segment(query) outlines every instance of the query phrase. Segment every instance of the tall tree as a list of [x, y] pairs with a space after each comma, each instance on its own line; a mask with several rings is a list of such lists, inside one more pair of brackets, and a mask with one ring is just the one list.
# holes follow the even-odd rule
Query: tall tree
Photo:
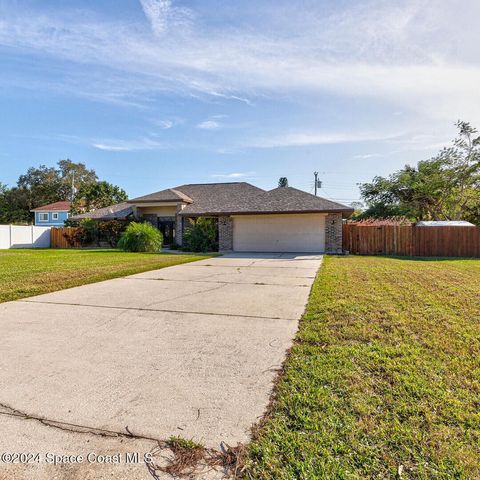
[[27, 191], [16, 187], [12, 188], [8, 188], [6, 185], [0, 184], [0, 223], [31, 223], [32, 215], [30, 212], [28, 205], [29, 201], [29, 196]]
[[[84, 163], [77, 163], [73, 162], [69, 159], [65, 159], [58, 162], [58, 169], [62, 183], [62, 192], [65, 199], [70, 199], [74, 198], [75, 194], [82, 186], [92, 184], [98, 181], [97, 173], [92, 169], [89, 170]], [[74, 187], [75, 191], [72, 191], [72, 186]]]
[[278, 186], [279, 187], [287, 187], [289, 186], [288, 182], [288, 178], [286, 177], [282, 177], [279, 179]]
[[75, 163], [68, 159], [58, 161], [58, 168], [42, 166], [29, 168], [26, 173], [20, 176], [17, 182], [17, 187], [28, 192], [28, 207], [29, 209], [57, 201], [68, 200], [74, 198], [74, 192], [72, 192], [72, 181], [74, 180], [76, 190], [82, 187], [96, 182], [98, 178], [94, 170], [88, 170], [84, 163]]
[[445, 148], [433, 159], [418, 162], [417, 167], [406, 166], [388, 177], [375, 177], [371, 183], [366, 183], [361, 186], [361, 194], [368, 207], [362, 215], [366, 217], [370, 216], [379, 217], [403, 215], [415, 220], [429, 219], [438, 220], [453, 220], [466, 219], [480, 224], [480, 137], [476, 136], [477, 131], [466, 122], [457, 122], [459, 135], [451, 147]]
[[[42, 166], [29, 168], [25, 174], [20, 175], [16, 187], [10, 188], [0, 183], [0, 222], [7, 223], [19, 223], [32, 222], [33, 216], [29, 210], [50, 203], [75, 198], [75, 204], [84, 203], [90, 205], [91, 209], [98, 208], [120, 202], [127, 198], [125, 193], [120, 187], [103, 182], [98, 183], [98, 177], [93, 169], [88, 169], [84, 163], [76, 163], [68, 159], [58, 161], [57, 168]], [[72, 192], [72, 182], [73, 178], [76, 192]], [[83, 201], [82, 196], [87, 196]]]
[[29, 168], [25, 174], [20, 175], [17, 184], [18, 189], [23, 190], [26, 194], [27, 201], [25, 206], [29, 210], [40, 206], [46, 204], [61, 200], [64, 200], [63, 195], [62, 182], [58, 170], [52, 167], [47, 167], [41, 164], [38, 168], [34, 167]]
[[125, 191], [119, 187], [102, 180], [101, 182], [86, 184], [78, 190], [72, 209], [74, 212], [87, 211], [91, 211], [126, 201], [128, 197]]

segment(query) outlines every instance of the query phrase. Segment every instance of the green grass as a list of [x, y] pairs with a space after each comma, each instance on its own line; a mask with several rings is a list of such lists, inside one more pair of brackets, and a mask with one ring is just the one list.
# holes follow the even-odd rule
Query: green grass
[[247, 478], [264, 479], [480, 479], [480, 260], [433, 260], [351, 256], [347, 257], [327, 257], [315, 282], [307, 310], [275, 391], [271, 408], [250, 447]]
[[176, 436], [171, 436], [166, 443], [172, 448], [176, 449], [193, 450], [198, 450], [206, 448], [201, 444], [191, 439], [187, 439], [182, 437]]
[[86, 250], [67, 249], [63, 250], [56, 249], [46, 250], [27, 249], [21, 250], [0, 250], [0, 302], [8, 301], [104, 280], [189, 262], [209, 257], [204, 255], [189, 255], [134, 253], [128, 253], [115, 250], [98, 249]]

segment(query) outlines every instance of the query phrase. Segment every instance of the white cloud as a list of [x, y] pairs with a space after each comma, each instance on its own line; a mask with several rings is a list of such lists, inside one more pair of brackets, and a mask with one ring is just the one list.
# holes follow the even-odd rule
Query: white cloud
[[143, 9], [146, 16], [149, 20], [152, 26], [153, 31], [158, 35], [163, 33], [166, 27], [167, 23], [167, 18], [170, 11], [171, 5], [171, 0], [140, 0]]
[[101, 150], [112, 151], [119, 151], [117, 152], [124, 151], [129, 151], [132, 149], [128, 147], [120, 145], [108, 144], [98, 143], [94, 143], [92, 146], [96, 148]]
[[139, 0], [145, 14], [151, 25], [153, 32], [158, 36], [162, 36], [167, 30], [173, 26], [178, 27], [185, 27], [189, 25], [191, 20], [192, 14], [190, 10], [185, 8], [172, 7], [172, 0]]
[[252, 178], [255, 174], [255, 172], [233, 172], [235, 173], [221, 174], [212, 174], [211, 176], [214, 178], [232, 179], [247, 178]]
[[220, 128], [222, 124], [214, 120], [206, 120], [196, 125], [196, 128], [200, 129], [209, 130], [215, 130]]
[[185, 121], [183, 118], [175, 116], [171, 116], [173, 117], [169, 117], [162, 119], [151, 119], [151, 121], [153, 125], [158, 127], [163, 130], [168, 130], [184, 123]]
[[397, 138], [404, 134], [398, 133], [384, 134], [364, 132], [366, 133], [324, 132], [295, 132], [293, 133], [286, 133], [269, 137], [260, 138], [243, 144], [244, 147], [267, 148], [304, 146], [348, 143], [380, 141]]
[[174, 126], [174, 122], [171, 120], [160, 120], [160, 121], [156, 123], [158, 124], [160, 128], [165, 129], [169, 129], [173, 127]]
[[364, 160], [366, 159], [382, 157], [382, 154], [376, 153], [373, 153], [369, 154], [361, 154], [355, 155], [351, 158]]
[[[321, 109], [321, 95], [330, 93], [348, 98], [365, 98], [372, 103], [384, 105], [403, 112], [402, 121], [451, 122], [460, 117], [480, 124], [480, 54], [477, 48], [480, 38], [477, 20], [480, 15], [480, 2], [468, 0], [460, 8], [449, 0], [437, 0], [434, 8], [426, 0], [370, 0], [330, 11], [309, 1], [309, 8], [299, 8], [296, 2], [258, 3], [249, 28], [241, 21], [233, 27], [230, 21], [221, 22], [221, 11], [215, 11], [216, 21], [211, 24], [200, 15], [195, 18], [190, 10], [178, 7], [169, 0], [142, 0], [141, 5], [155, 35], [145, 31], [142, 26], [128, 21], [107, 21], [64, 11], [39, 15], [16, 4], [15, 8], [0, 3], [0, 46], [23, 52], [45, 54], [83, 66], [82, 82], [76, 82], [76, 75], [66, 75], [62, 80], [64, 90], [101, 99], [102, 92], [96, 69], [108, 69], [118, 77], [118, 81], [106, 82], [103, 93], [109, 99], [144, 102], [160, 92], [171, 91], [188, 95], [203, 94], [248, 102], [259, 95], [283, 95], [308, 97], [310, 105], [317, 102]], [[248, 13], [237, 7], [240, 20]], [[30, 88], [37, 88], [38, 83], [33, 79]]]
[[208, 94], [214, 97], [217, 97], [224, 98], [228, 100], [234, 100], [245, 103], [246, 104], [250, 106], [254, 106], [254, 104], [250, 99], [231, 94], [226, 94], [214, 91], [209, 91]]
[[228, 116], [224, 114], [215, 114], [217, 115], [212, 115], [206, 120], [201, 122], [196, 125], [196, 128], [200, 129], [209, 130], [215, 130], [223, 127], [223, 123], [218, 120], [221, 120], [227, 118]]
[[136, 140], [123, 140], [115, 139], [99, 141], [94, 141], [92, 144], [93, 147], [102, 150], [116, 152], [122, 152], [142, 150], [154, 150], [166, 148], [166, 145], [154, 140], [147, 138], [143, 138]]

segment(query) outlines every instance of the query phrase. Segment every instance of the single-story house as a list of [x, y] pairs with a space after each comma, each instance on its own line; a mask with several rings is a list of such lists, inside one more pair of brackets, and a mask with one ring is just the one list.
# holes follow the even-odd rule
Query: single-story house
[[[218, 228], [219, 251], [282, 252], [323, 252], [340, 253], [342, 249], [342, 216], [352, 214], [353, 208], [319, 197], [291, 187], [281, 187], [267, 191], [245, 182], [230, 183], [190, 184], [164, 190], [129, 200], [125, 202], [130, 206], [133, 218], [150, 222], [162, 231], [166, 244], [174, 243], [182, 245], [184, 230], [199, 217], [213, 218]], [[100, 218], [97, 212], [75, 216], [71, 219], [87, 218], [108, 219], [109, 215]], [[130, 212], [127, 207], [124, 212]]]
[[37, 226], [47, 226], [62, 227], [67, 219], [69, 218], [71, 206], [71, 202], [67, 201], [59, 201], [30, 210], [34, 213], [34, 224]]

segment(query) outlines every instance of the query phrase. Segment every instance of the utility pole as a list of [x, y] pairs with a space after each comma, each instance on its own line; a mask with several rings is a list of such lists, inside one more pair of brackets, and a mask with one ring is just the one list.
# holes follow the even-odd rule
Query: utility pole
[[75, 198], [75, 173], [73, 170], [72, 175], [72, 180], [71, 201], [73, 202]]
[[314, 172], [315, 180], [314, 179], [315, 185], [315, 196], [318, 196], [318, 189], [321, 188], [322, 188], [322, 181], [318, 180], [318, 176], [319, 172]]

